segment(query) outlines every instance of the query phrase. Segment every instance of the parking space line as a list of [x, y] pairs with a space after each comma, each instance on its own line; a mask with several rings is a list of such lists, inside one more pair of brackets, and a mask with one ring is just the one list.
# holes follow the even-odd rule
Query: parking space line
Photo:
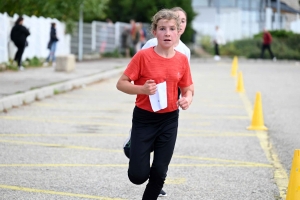
[[55, 195], [66, 196], [72, 197], [85, 198], [92, 199], [109, 200], [124, 200], [126, 199], [116, 198], [111, 198], [107, 197], [95, 196], [83, 194], [78, 194], [66, 192], [61, 192], [49, 190], [45, 190], [30, 188], [17, 186], [7, 185], [0, 185], [0, 188], [4, 189], [13, 190], [21, 191], [26, 192], [30, 192], [39, 193]]
[[47, 147], [55, 147], [71, 149], [89, 150], [93, 150], [109, 152], [117, 152], [119, 153], [124, 151], [122, 150], [108, 149], [92, 147], [83, 146], [65, 145], [61, 144], [45, 143], [36, 142], [20, 141], [2, 140], [0, 140], [0, 142], [5, 143], [17, 144], [24, 145], [44, 146]]
[[178, 184], [182, 184], [186, 183], [186, 178], [171, 178], [167, 177], [165, 181], [165, 184], [170, 184], [168, 185], [173, 184], [171, 185]]
[[[126, 134], [118, 134], [112, 133], [108, 134], [102, 133], [75, 133], [71, 134], [72, 133], [68, 134], [0, 134], [0, 137], [128, 137], [128, 135]], [[183, 134], [178, 133], [178, 137], [256, 137], [256, 134], [248, 133], [237, 133], [231, 132], [233, 133], [228, 132], [230, 133], [206, 133], [208, 134], [202, 133], [195, 133], [191, 134], [187, 133]]]
[[222, 159], [218, 158], [211, 158], [203, 157], [193, 156], [177, 155], [173, 155], [174, 158], [190, 159], [193, 160], [202, 160], [218, 162], [222, 162], [237, 163], [244, 165], [250, 165], [264, 167], [269, 167], [273, 165], [268, 164], [252, 162], [248, 162], [235, 160]]
[[109, 126], [120, 127], [126, 127], [130, 128], [132, 126], [129, 124], [111, 123], [93, 122], [86, 122], [70, 120], [71, 121], [65, 120], [59, 120], [43, 118], [37, 118], [39, 117], [33, 118], [22, 118], [14, 116], [0, 116], [0, 118], [10, 120], [21, 120], [25, 121], [40, 122], [54, 123], [71, 124], [89, 125]]
[[[78, 146], [71, 145], [55, 144], [43, 143], [35, 142], [8, 140], [0, 140], [0, 142], [5, 143], [15, 144], [24, 145], [44, 146], [49, 147], [56, 147], [72, 149], [84, 150], [101, 151], [117, 153], [123, 153], [123, 150], [110, 149], [98, 148], [94, 147]], [[229, 160], [216, 158], [209, 158], [194, 156], [174, 155], [172, 156], [175, 158], [185, 159], [196, 160], [202, 160], [218, 162], [223, 162], [238, 163], [242, 165], [247, 165], [261, 167], [268, 167], [271, 165], [261, 163], [249, 162], [233, 160]]]
[[[43, 121], [47, 120], [47, 122], [55, 121], [56, 122], [62, 121], [62, 122], [66, 121], [69, 122], [66, 120], [61, 120], [64, 119], [68, 119], [69, 115], [65, 115], [65, 117], [54, 117], [56, 116], [51, 117], [47, 117], [43, 116], [39, 117], [19, 116], [0, 116], [0, 119], [11, 120], [17, 120], [36, 121]], [[190, 119], [194, 120], [203, 119], [219, 119], [238, 120], [249, 120], [249, 117], [247, 116], [236, 116], [232, 115], [224, 116], [216, 115], [218, 116], [206, 116], [197, 114], [193, 115], [194, 114], [190, 114], [186, 115], [180, 116], [180, 119]], [[123, 119], [126, 118], [127, 120], [129, 115], [125, 114], [123, 116], [118, 114], [118, 117], [114, 116], [116, 115], [102, 117], [100, 116], [92, 116], [80, 117], [76, 117], [79, 119], [85, 118], [104, 119]], [[69, 116], [72, 118], [75, 119], [77, 118], [73, 116]], [[58, 118], [60, 120], [52, 120]]]
[[[115, 167], [119, 168], [128, 167], [128, 164], [66, 164], [61, 163], [57, 164], [0, 164], [0, 168], [3, 167], [38, 167], [36, 168], [45, 167]], [[252, 163], [247, 164], [247, 162], [243, 163], [241, 161], [240, 165], [237, 160], [237, 163], [233, 164], [219, 164], [215, 163], [201, 164], [193, 163], [195, 164], [180, 164], [172, 163], [168, 166], [173, 167], [184, 167], [182, 168], [189, 167], [237, 167], [253, 167], [266, 168], [270, 168], [274, 167], [272, 165], [262, 164], [255, 164], [257, 163], [251, 164]]]

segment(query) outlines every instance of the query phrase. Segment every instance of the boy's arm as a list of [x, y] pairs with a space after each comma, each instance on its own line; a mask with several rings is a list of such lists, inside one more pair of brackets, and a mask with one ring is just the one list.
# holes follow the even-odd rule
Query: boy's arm
[[192, 103], [194, 92], [194, 88], [193, 84], [187, 87], [180, 88], [182, 93], [182, 97], [177, 101], [178, 106], [179, 106], [184, 110], [188, 109], [191, 103]]
[[124, 74], [122, 74], [122, 75], [119, 79], [116, 86], [118, 90], [119, 90], [125, 93], [134, 95], [138, 94], [142, 94], [149, 95], [155, 94], [156, 90], [156, 85], [154, 81], [155, 80], [147, 80], [144, 85], [135, 85], [131, 83], [132, 80], [127, 76]]

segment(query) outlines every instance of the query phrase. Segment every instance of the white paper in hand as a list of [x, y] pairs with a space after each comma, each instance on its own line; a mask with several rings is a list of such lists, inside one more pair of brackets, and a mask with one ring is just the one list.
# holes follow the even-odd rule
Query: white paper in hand
[[149, 99], [150, 99], [151, 106], [154, 112], [156, 112], [167, 107], [167, 92], [166, 83], [165, 81], [156, 85], [157, 86], [157, 90], [155, 94], [151, 95], [149, 95]]

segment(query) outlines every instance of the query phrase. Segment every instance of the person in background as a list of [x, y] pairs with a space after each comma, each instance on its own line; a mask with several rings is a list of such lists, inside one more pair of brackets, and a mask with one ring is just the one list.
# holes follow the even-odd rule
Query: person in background
[[273, 61], [276, 61], [276, 57], [274, 57], [274, 56], [271, 49], [272, 37], [270, 33], [268, 32], [266, 28], [265, 28], [263, 32], [263, 42], [261, 50], [261, 57], [263, 60], [265, 48], [266, 49], [269, 51], [271, 58], [273, 58]]
[[146, 30], [143, 26], [142, 22], [139, 22], [141, 28], [140, 29], [140, 44], [141, 42], [140, 47], [141, 45], [140, 49], [141, 48], [145, 45], [147, 36]]
[[139, 23], [135, 23], [135, 27], [133, 32], [132, 33], [132, 39], [134, 50], [135, 52], [133, 53], [137, 53], [141, 48], [141, 40], [140, 42], [141, 36], [141, 25]]
[[11, 31], [10, 35], [11, 39], [14, 43], [18, 50], [17, 51], [14, 59], [17, 63], [20, 71], [24, 70], [24, 68], [22, 65], [22, 56], [24, 52], [26, 46], [28, 46], [26, 39], [30, 34], [29, 30], [25, 27], [23, 25], [23, 21], [24, 21], [23, 17], [19, 17], [15, 23], [15, 24]]
[[214, 46], [215, 50], [215, 54], [214, 59], [217, 61], [221, 59], [220, 56], [219, 49], [220, 45], [224, 45], [225, 43], [225, 41], [223, 33], [217, 25], [215, 28]]
[[55, 62], [56, 60], [55, 54], [57, 42], [59, 41], [57, 37], [56, 30], [56, 25], [55, 23], [51, 23], [50, 38], [48, 45], [48, 49], [50, 50], [49, 55], [46, 60], [46, 64], [45, 62], [44, 65], [48, 65], [48, 61], [49, 63], [50, 61], [51, 60], [53, 68], [56, 64]]
[[126, 51], [125, 52], [125, 57], [128, 58], [130, 57], [130, 45], [131, 41], [130, 34], [130, 28], [126, 26], [123, 31], [121, 35], [121, 38], [122, 50]]

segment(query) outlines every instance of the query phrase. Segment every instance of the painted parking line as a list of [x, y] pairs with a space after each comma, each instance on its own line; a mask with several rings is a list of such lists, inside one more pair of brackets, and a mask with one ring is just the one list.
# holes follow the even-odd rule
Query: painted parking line
[[83, 198], [93, 199], [108, 200], [124, 200], [126, 199], [117, 198], [113, 198], [100, 196], [96, 196], [83, 194], [78, 194], [65, 192], [61, 192], [49, 190], [46, 190], [31, 188], [17, 186], [7, 185], [1, 185], [0, 183], [0, 188], [9, 190], [13, 190], [26, 192], [37, 193], [49, 194], [54, 195], [65, 196]]
[[[69, 149], [86, 150], [97, 151], [101, 151], [115, 153], [123, 153], [123, 150], [109, 149], [100, 148], [83, 146], [68, 145], [62, 144], [54, 144], [48, 143], [32, 142], [24, 141], [6, 140], [0, 140], [0, 142], [21, 145], [30, 145], [37, 146], [56, 147]], [[238, 164], [242, 166], [264, 167], [270, 167], [270, 165], [268, 164], [252, 162], [240, 161], [234, 160], [230, 160], [215, 158], [210, 158], [194, 156], [177, 155], [173, 155], [174, 158], [186, 159], [195, 160], [201, 160], [219, 162], [226, 162]]]
[[186, 183], [186, 178], [175, 178], [167, 177], [165, 181], [165, 184], [174, 185], [174, 184], [177, 185], [178, 184], [182, 184]]
[[[90, 167], [103, 168], [101, 167], [108, 168], [106, 167], [113, 168], [121, 168], [128, 167], [128, 164], [74, 164], [61, 163], [57, 164], [0, 164], [0, 168], [4, 168], [9, 167], [7, 168], [14, 167], [31, 167], [35, 168], [50, 167]], [[250, 168], [251, 167], [266, 168], [270, 168], [274, 167], [272, 165], [262, 164], [247, 164], [247, 162], [243, 163], [223, 164], [211, 163], [213, 164], [196, 164], [198, 163], [190, 164], [178, 164], [174, 163], [169, 165], [170, 167], [179, 168], [185, 168], [192, 167], [192, 168], [196, 167], [200, 168], [209, 167], [246, 167]]]
[[129, 128], [132, 126], [129, 124], [111, 123], [96, 122], [92, 122], [86, 121], [87, 122], [80, 121], [68, 120], [52, 119], [33, 117], [24, 118], [15, 116], [0, 116], [0, 119], [13, 120], [29, 121], [36, 122], [54, 123], [70, 124], [83, 125], [91, 125], [106, 126], [121, 127], [125, 127]]
[[123, 150], [108, 149], [92, 147], [83, 146], [67, 145], [62, 144], [48, 143], [35, 142], [21, 141], [2, 140], [1, 140], [0, 141], [0, 142], [5, 143], [15, 144], [22, 145], [30, 145], [37, 146], [52, 147], [56, 147], [70, 149], [88, 150], [100, 151], [109, 152], [115, 152], [119, 153], [122, 152], [123, 154]]
[[[45, 120], [43, 121], [48, 120], [59, 119], [59, 121], [67, 121], [61, 119], [70, 119], [70, 118], [74, 119], [78, 118], [79, 119], [85, 118], [104, 119], [128, 119], [130, 115], [124, 113], [122, 116], [122, 114], [114, 115], [109, 116], [109, 114], [105, 112], [105, 116], [101, 115], [93, 116], [71, 116], [65, 115], [64, 117], [58, 116], [59, 117], [54, 116], [50, 116], [44, 117], [46, 116], [38, 116], [34, 117], [28, 116], [0, 116], [0, 119], [9, 120], [22, 120], [33, 121], [40, 120], [38, 121]], [[219, 119], [238, 120], [249, 120], [249, 116], [237, 116], [233, 115], [223, 116], [219, 115], [213, 116], [204, 115], [196, 114], [185, 114], [180, 116], [180, 119], [190, 119], [194, 120], [203, 119], [209, 119], [207, 120], [214, 119]]]
[[[280, 196], [282, 199], [286, 199], [286, 192], [288, 184], [289, 179], [288, 176], [281, 163], [276, 152], [273, 147], [269, 139], [269, 136], [267, 131], [255, 131], [257, 138], [259, 139], [260, 145], [270, 163], [272, 163], [274, 170], [274, 178], [277, 186], [279, 190]], [[240, 96], [243, 102], [249, 117], [249, 119], [252, 119], [253, 111], [253, 109], [251, 103], [249, 99], [245, 93], [240, 93]]]
[[[95, 109], [95, 107], [99, 107], [99, 109], [104, 110], [110, 110], [120, 109], [124, 108], [125, 104], [127, 106], [133, 107], [133, 104], [131, 103], [121, 103], [117, 105], [113, 105], [115, 106], [112, 108], [104, 108], [96, 105], [90, 106], [85, 104], [79, 103], [78, 103], [74, 101], [74, 103], [48, 103], [36, 102], [35, 105], [42, 107], [55, 107], [55, 108], [59, 107], [64, 108], [68, 107], [83, 108], [88, 108]], [[241, 105], [227, 104], [220, 104], [208, 103], [205, 103], [201, 104], [201, 107], [209, 107], [228, 108], [239, 109], [243, 109], [245, 108]]]
[[[0, 137], [86, 137], [84, 138], [91, 137], [128, 137], [128, 134], [121, 134], [111, 133], [107, 134], [103, 133], [75, 133], [71, 134], [0, 134]], [[248, 133], [237, 133], [231, 132], [233, 133], [206, 133], [208, 134], [203, 133], [199, 133], [189, 134], [190, 133], [179, 134], [176, 136], [181, 137], [256, 137], [256, 134]]]

